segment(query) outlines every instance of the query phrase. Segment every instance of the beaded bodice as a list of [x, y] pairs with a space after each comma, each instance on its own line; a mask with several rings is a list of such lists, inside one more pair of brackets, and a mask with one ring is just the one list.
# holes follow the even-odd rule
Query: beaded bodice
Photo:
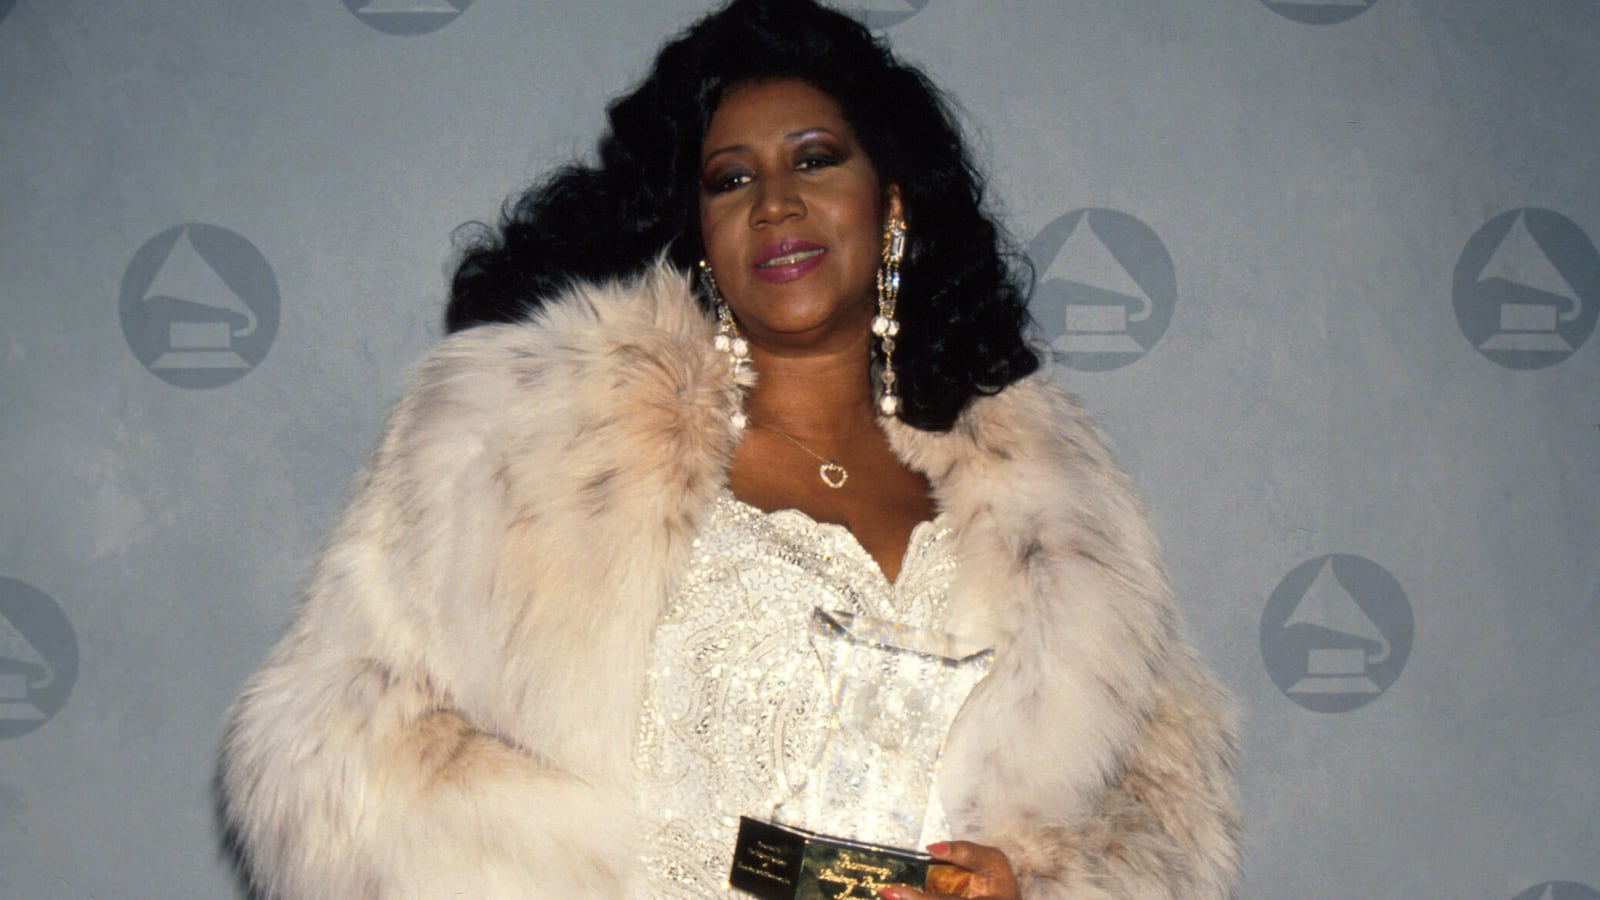
[[[900, 621], [918, 628], [943, 629], [954, 563], [949, 529], [937, 518], [914, 529], [897, 582], [889, 582], [871, 557], [844, 526], [817, 522], [795, 509], [766, 513], [724, 492], [714, 499], [686, 577], [656, 630], [636, 746], [641, 805], [646, 819], [643, 859], [650, 897], [702, 897], [724, 891], [739, 816], [769, 817], [775, 805], [798, 788], [819, 755], [829, 713], [827, 688], [820, 658], [812, 646], [809, 624], [817, 607]], [[937, 802], [932, 802], [923, 835], [945, 836], [945, 820]]]

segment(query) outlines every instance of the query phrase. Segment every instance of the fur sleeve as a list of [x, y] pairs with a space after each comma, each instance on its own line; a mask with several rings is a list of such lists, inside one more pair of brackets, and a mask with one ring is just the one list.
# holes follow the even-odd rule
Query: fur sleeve
[[1142, 728], [1117, 764], [1087, 813], [1066, 823], [1007, 829], [993, 835], [995, 844], [1006, 848], [1019, 877], [1023, 897], [1033, 900], [1223, 900], [1231, 896], [1238, 879], [1238, 822], [1230, 763], [1235, 739], [1227, 697], [1186, 658], [1163, 678]]
[[588, 784], [476, 727], [457, 713], [438, 708], [428, 689], [372, 660], [312, 661], [322, 651], [314, 635], [295, 634], [256, 677], [236, 707], [223, 767], [227, 817], [257, 897], [337, 900], [459, 896], [492, 898], [620, 896], [629, 860], [628, 808], [622, 797]]
[[237, 701], [224, 750], [222, 777], [227, 818], [258, 894], [266, 898], [557, 897], [616, 894], [625, 861], [624, 804], [585, 783], [563, 760], [537, 757], [493, 726], [507, 710], [484, 706], [464, 657], [473, 651], [503, 670], [507, 662], [483, 631], [498, 618], [490, 597], [514, 513], [501, 480], [503, 439], [482, 405], [509, 402], [485, 366], [488, 331], [446, 343], [422, 368], [417, 385], [396, 411], [329, 546], [322, 555], [291, 629]]
[[1229, 703], [1185, 643], [1160, 552], [1138, 497], [1093, 422], [1074, 400], [1041, 376], [976, 401], [948, 434], [919, 433], [899, 426], [889, 429], [890, 439], [908, 462], [926, 473], [957, 532], [960, 564], [951, 593], [951, 629], [985, 637], [996, 647], [995, 667], [971, 697], [951, 732], [941, 764], [941, 792], [955, 836], [997, 846], [1008, 852], [1029, 899], [1098, 900], [1105, 898], [1226, 898], [1235, 883], [1237, 826], [1230, 767], [1234, 735]]
[[546, 305], [533, 323], [480, 327], [446, 339], [420, 368], [413, 388], [398, 408], [313, 576], [290, 630], [235, 704], [223, 752], [221, 786], [227, 824], [258, 894], [266, 898], [597, 897], [624, 895], [636, 864], [629, 774], [641, 676], [655, 619], [689, 553], [700, 512], [721, 481], [733, 430], [727, 421], [734, 384], [682, 276], [658, 267], [637, 283], [579, 287]]

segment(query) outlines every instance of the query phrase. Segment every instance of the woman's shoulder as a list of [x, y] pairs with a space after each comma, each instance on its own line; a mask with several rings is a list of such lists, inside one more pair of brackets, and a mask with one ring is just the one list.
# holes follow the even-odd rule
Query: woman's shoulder
[[449, 381], [472, 375], [518, 374], [586, 363], [598, 366], [625, 346], [704, 354], [709, 350], [709, 326], [695, 299], [688, 275], [659, 260], [632, 277], [598, 282], [575, 280], [529, 307], [530, 312], [520, 321], [482, 324], [460, 331], [440, 341], [417, 369], [417, 381], [424, 386], [431, 381]]
[[708, 458], [724, 453], [734, 431], [729, 416], [737, 405], [737, 387], [726, 358], [711, 347], [712, 326], [699, 308], [685, 274], [659, 263], [633, 279], [601, 283], [574, 283], [521, 322], [481, 325], [443, 339], [416, 368], [410, 388], [391, 417], [373, 464], [379, 468], [420, 468], [434, 475], [490, 467], [500, 477], [541, 480], [540, 471], [551, 477], [629, 455], [639, 459]]
[[1003, 470], [1024, 481], [1054, 473], [1117, 469], [1108, 442], [1095, 419], [1074, 394], [1062, 384], [1059, 371], [1046, 366], [996, 392], [974, 396], [949, 431], [924, 431], [895, 422], [886, 427], [892, 443], [903, 458], [931, 476], [975, 467], [993, 475]]
[[695, 390], [724, 391], [733, 385], [724, 360], [711, 347], [711, 326], [695, 298], [687, 275], [659, 261], [632, 278], [600, 282], [574, 282], [537, 305], [527, 318], [516, 322], [484, 324], [454, 334], [439, 342], [416, 368], [401, 412], [414, 416], [503, 420], [519, 412], [542, 419], [595, 406], [597, 415], [607, 406], [665, 390], [692, 400]]

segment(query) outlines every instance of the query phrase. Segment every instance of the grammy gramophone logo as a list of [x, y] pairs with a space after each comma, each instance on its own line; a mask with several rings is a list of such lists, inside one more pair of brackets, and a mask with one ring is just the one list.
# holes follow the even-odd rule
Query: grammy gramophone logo
[[1466, 242], [1455, 271], [1452, 296], [1457, 322], [1464, 336], [1482, 355], [1505, 368], [1538, 369], [1556, 365], [1571, 356], [1593, 335], [1600, 312], [1600, 254], [1583, 230], [1562, 214], [1541, 208], [1519, 208], [1494, 216]]
[[50, 597], [31, 585], [15, 579], [0, 577], [0, 740], [22, 736], [37, 729], [57, 714], [65, 704], [75, 682], [79, 663], [76, 637], [67, 618]]
[[364, 23], [379, 31], [396, 36], [416, 36], [436, 31], [450, 24], [471, 5], [472, 0], [343, 0], [346, 7]]
[[192, 223], [167, 230], [148, 241], [135, 254], [123, 278], [119, 309], [125, 337], [134, 356], [153, 374], [167, 383], [186, 388], [215, 388], [234, 382], [249, 372], [265, 358], [277, 334], [280, 302], [277, 280], [262, 253], [241, 235], [220, 226]]
[[1319, 712], [1343, 712], [1369, 704], [1398, 680], [1410, 653], [1415, 629], [1412, 608], [1398, 580], [1384, 568], [1361, 556], [1333, 553], [1308, 560], [1290, 571], [1271, 594], [1261, 620], [1260, 648], [1269, 675], [1286, 696], [1301, 707]]
[[1318, 25], [1330, 25], [1345, 22], [1363, 13], [1376, 4], [1378, 0], [1261, 0], [1266, 7], [1284, 17], [1303, 24]]
[[839, 5], [840, 9], [852, 15], [871, 29], [885, 29], [901, 23], [915, 15], [928, 5], [931, 0], [849, 0]]
[[1166, 332], [1179, 297], [1173, 261], [1155, 231], [1134, 216], [1113, 209], [1076, 209], [1047, 224], [1029, 244], [1028, 254], [1037, 278], [1029, 308], [1057, 362], [1080, 371], [1104, 371], [1119, 368], [1142, 358]]
[[1564, 881], [1558, 882], [1546, 882], [1535, 886], [1517, 895], [1513, 900], [1600, 900], [1600, 892], [1580, 883]]

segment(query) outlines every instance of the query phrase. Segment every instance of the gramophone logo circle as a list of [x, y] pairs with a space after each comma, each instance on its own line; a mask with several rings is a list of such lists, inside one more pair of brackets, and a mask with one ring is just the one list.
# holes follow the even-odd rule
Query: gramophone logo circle
[[1359, 15], [1376, 4], [1378, 0], [1261, 0], [1267, 8], [1291, 20], [1305, 24], [1326, 25], [1342, 23]]
[[1414, 641], [1413, 610], [1399, 582], [1381, 566], [1358, 555], [1336, 554], [1313, 558], [1291, 570], [1270, 596], [1261, 620], [1260, 648], [1269, 676], [1293, 702], [1316, 712], [1345, 712], [1368, 704], [1399, 679]]
[[1170, 322], [1179, 296], [1172, 259], [1155, 231], [1135, 217], [1115, 210], [1095, 208], [1072, 211], [1046, 225], [1031, 242], [1027, 252], [1038, 276], [1029, 308], [1057, 362], [1082, 371], [1108, 371], [1140, 359], [1162, 337]]
[[364, 23], [384, 33], [399, 36], [415, 36], [436, 31], [450, 24], [471, 5], [472, 0], [343, 0], [346, 7]]
[[154, 375], [175, 386], [187, 388], [216, 388], [240, 379], [265, 358], [277, 333], [280, 308], [279, 288], [270, 266], [257, 248], [239, 234], [218, 226], [192, 223], [170, 229], [153, 238], [136, 252], [123, 278], [119, 312], [125, 336], [134, 355]]
[[1521, 208], [1493, 217], [1468, 240], [1454, 272], [1453, 300], [1457, 321], [1465, 337], [1483, 356], [1510, 369], [1536, 369], [1554, 365], [1571, 356], [1594, 332], [1600, 313], [1600, 255], [1586, 234], [1567, 217], [1547, 209]]
[[1513, 900], [1600, 900], [1600, 892], [1581, 884], [1562, 881], [1564, 882], [1548, 882], [1537, 885], [1517, 895]]
[[36, 729], [55, 716], [66, 703], [76, 679], [79, 661], [77, 640], [69, 621], [52, 599], [35, 587], [14, 579], [0, 577], [0, 740], [22, 736]]
[[915, 15], [928, 5], [929, 0], [850, 0], [839, 7], [870, 28], [877, 29], [885, 29], [901, 23]]

